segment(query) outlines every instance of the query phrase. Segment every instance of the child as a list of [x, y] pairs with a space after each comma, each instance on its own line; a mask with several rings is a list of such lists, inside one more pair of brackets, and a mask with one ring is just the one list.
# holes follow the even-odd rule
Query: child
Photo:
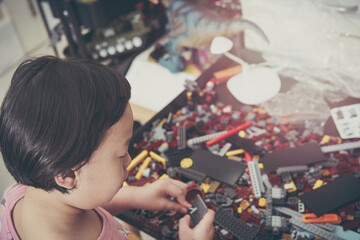
[[[1, 202], [0, 239], [126, 239], [129, 232], [111, 216], [135, 208], [153, 210], [174, 210], [186, 213], [190, 205], [185, 199], [186, 184], [176, 180], [169, 179], [159, 180], [149, 185], [141, 187], [121, 187], [128, 174], [126, 168], [132, 162], [127, 150], [132, 133], [133, 115], [129, 104], [130, 92], [130, 85], [124, 77], [109, 68], [93, 61], [74, 59], [62, 60], [51, 56], [47, 56], [23, 62], [15, 72], [9, 89], [3, 101], [0, 116], [0, 148], [7, 168], [18, 183], [6, 191]], [[179, 222], [179, 239], [212, 239], [214, 212], [209, 209], [201, 222], [193, 229], [189, 228], [190, 216], [186, 215]], [[178, 202], [170, 201], [168, 196], [176, 198]]]

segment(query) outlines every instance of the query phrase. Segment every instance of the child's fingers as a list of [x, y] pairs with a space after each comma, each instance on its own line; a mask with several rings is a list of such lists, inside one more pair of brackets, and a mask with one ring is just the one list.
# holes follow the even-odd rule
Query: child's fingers
[[188, 212], [187, 208], [176, 202], [170, 200], [166, 200], [167, 202], [165, 206], [164, 207], [168, 210], [172, 210], [180, 212], [185, 214], [186, 213]]
[[179, 228], [182, 230], [190, 230], [190, 215], [186, 214], [188, 215], [186, 215], [182, 218], [179, 221]]
[[189, 215], [185, 215], [184, 217], [179, 220], [179, 239], [181, 240], [185, 239], [186, 240], [188, 239], [192, 239], [192, 229], [190, 227], [190, 217]]
[[190, 208], [191, 207], [190, 203], [187, 202], [185, 198], [186, 194], [186, 189], [185, 189], [180, 186], [179, 188], [179, 184], [172, 181], [171, 180], [170, 184], [167, 184], [165, 188], [165, 193], [170, 196], [176, 198], [179, 203], [186, 208]]
[[206, 213], [202, 219], [196, 227], [203, 228], [213, 229], [213, 223], [215, 216], [215, 212], [213, 210], [209, 209], [208, 209]]
[[170, 179], [171, 182], [176, 185], [186, 194], [187, 192], [187, 184], [178, 180]]
[[178, 202], [184, 206], [184, 207], [189, 208], [191, 207], [191, 204], [188, 202], [187, 202], [185, 198], [187, 193], [187, 184], [177, 180], [173, 180], [172, 183], [178, 187], [182, 192], [183, 194], [180, 195], [177, 199]]

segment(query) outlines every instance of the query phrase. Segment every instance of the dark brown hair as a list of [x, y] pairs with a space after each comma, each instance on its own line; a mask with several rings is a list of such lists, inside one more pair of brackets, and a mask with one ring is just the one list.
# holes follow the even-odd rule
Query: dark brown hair
[[49, 191], [56, 189], [66, 194], [67, 190], [57, 185], [54, 179], [56, 175], [64, 173], [70, 169], [85, 164], [104, 138], [106, 131], [122, 117], [130, 97], [130, 85], [124, 76], [105, 66], [89, 60], [73, 59], [63, 60], [50, 55], [23, 62], [14, 73], [11, 84], [3, 101], [0, 114], [0, 147], [6, 167], [17, 182]]

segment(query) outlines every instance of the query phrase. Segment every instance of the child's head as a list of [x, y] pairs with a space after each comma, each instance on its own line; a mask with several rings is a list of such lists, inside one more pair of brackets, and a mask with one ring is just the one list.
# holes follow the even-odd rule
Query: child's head
[[[127, 103], [130, 97], [130, 85], [124, 77], [107, 67], [93, 61], [74, 59], [62, 60], [51, 56], [47, 56], [23, 62], [14, 73], [10, 87], [2, 103], [0, 117], [0, 148], [5, 163], [9, 171], [17, 182], [30, 186], [48, 191], [56, 189], [64, 193], [68, 192], [68, 188], [57, 181], [57, 176], [63, 177], [72, 176], [76, 170], [87, 164], [90, 158], [112, 131], [107, 131], [111, 128], [119, 131], [117, 137], [124, 133], [131, 136], [131, 131], [122, 129], [120, 125], [115, 123], [126, 123], [128, 128], [132, 128], [132, 115]], [[123, 151], [124, 146], [120, 146], [118, 151]], [[113, 138], [112, 142], [120, 140]]]

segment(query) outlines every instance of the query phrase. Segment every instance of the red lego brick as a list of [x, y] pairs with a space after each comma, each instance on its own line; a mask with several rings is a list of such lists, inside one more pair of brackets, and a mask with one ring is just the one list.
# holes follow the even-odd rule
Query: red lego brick
[[135, 181], [131, 182], [128, 182], [129, 185], [134, 186], [142, 186], [146, 184], [147, 183], [151, 183], [155, 181], [155, 179], [151, 177], [149, 178], [143, 178], [140, 180]]
[[343, 230], [346, 231], [352, 229], [360, 228], [360, 220], [351, 220], [353, 221], [348, 221], [343, 224]]
[[281, 177], [277, 174], [275, 174], [267, 173], [270, 183], [274, 186], [277, 186], [281, 185]]
[[164, 141], [162, 140], [158, 140], [145, 147], [145, 150], [152, 151], [157, 151], [157, 150]]
[[237, 186], [235, 189], [236, 195], [237, 193], [238, 198], [248, 198], [249, 195], [251, 191], [249, 187], [243, 186]]
[[259, 226], [261, 221], [261, 217], [259, 215], [252, 212], [244, 211], [241, 216], [240, 219], [245, 222], [247, 223], [254, 224], [258, 226]]

